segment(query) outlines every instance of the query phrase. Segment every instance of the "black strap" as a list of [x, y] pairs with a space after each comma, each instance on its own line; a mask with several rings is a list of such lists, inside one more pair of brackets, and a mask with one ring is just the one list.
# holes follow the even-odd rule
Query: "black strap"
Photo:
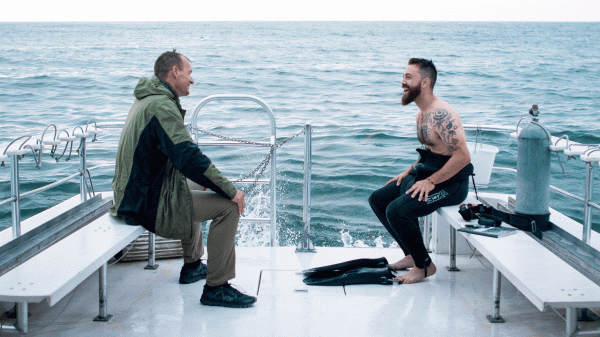
[[463, 218], [468, 221], [475, 219], [479, 219], [480, 224], [488, 226], [498, 227], [503, 222], [523, 231], [530, 232], [541, 240], [542, 238], [542, 232], [537, 228], [535, 220], [527, 215], [510, 213], [502, 211], [490, 206], [485, 206], [481, 204], [476, 205], [472, 204], [464, 204], [459, 207], [459, 212]]
[[475, 174], [473, 173], [471, 176], [472, 181], [474, 190], [475, 192], [475, 196], [477, 200], [479, 200], [478, 197], [477, 189], [475, 183], [474, 178]]

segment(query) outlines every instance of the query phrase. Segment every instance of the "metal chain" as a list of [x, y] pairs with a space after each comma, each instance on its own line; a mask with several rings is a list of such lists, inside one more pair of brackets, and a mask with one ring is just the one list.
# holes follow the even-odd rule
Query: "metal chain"
[[211, 132], [196, 128], [195, 130], [202, 133], [218, 138], [225, 140], [226, 140], [252, 145], [263, 146], [264, 144], [265, 143], [261, 143], [243, 140], [225, 136], [216, 134]]
[[[252, 176], [258, 171], [259, 171], [253, 183], [249, 185], [250, 188], [254, 187], [266, 169], [272, 157], [275, 150], [276, 149], [282, 146], [287, 142], [300, 135], [305, 133], [305, 129], [302, 130], [283, 140], [275, 143], [270, 146], [270, 151], [259, 165], [251, 172], [245, 176], [232, 182], [237, 183]], [[244, 144], [253, 145], [264, 146], [264, 143], [261, 143], [238, 139], [217, 134], [197, 128], [195, 128], [196, 131], [218, 138], [230, 141], [232, 141]]]

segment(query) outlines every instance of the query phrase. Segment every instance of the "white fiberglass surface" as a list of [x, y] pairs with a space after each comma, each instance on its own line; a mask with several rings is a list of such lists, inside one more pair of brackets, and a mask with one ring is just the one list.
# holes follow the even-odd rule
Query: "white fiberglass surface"
[[351, 248], [329, 248], [317, 247], [317, 253], [295, 253], [294, 247], [274, 248], [237, 248], [237, 276], [230, 283], [259, 299], [252, 308], [234, 309], [204, 306], [198, 303], [205, 281], [187, 285], [177, 283], [182, 259], [158, 260], [159, 268], [155, 270], [144, 270], [146, 262], [118, 263], [108, 268], [108, 313], [114, 316], [107, 322], [95, 322], [91, 320], [98, 315], [98, 274], [95, 273], [53, 307], [49, 307], [45, 302], [30, 305], [29, 336], [342, 336], [370, 336], [391, 335], [416, 336], [565, 336], [565, 324], [564, 319], [551, 309], [541, 312], [503, 278], [501, 314], [507, 322], [503, 324], [490, 324], [485, 315], [492, 314], [492, 276], [491, 265], [481, 257], [458, 257], [457, 262], [460, 272], [448, 272], [445, 267], [448, 263], [448, 255], [432, 255], [439, 271], [422, 283], [410, 285], [354, 285], [343, 287], [327, 287], [307, 286], [302, 281], [301, 270], [354, 259], [386, 257], [391, 263], [402, 257], [401, 249]]

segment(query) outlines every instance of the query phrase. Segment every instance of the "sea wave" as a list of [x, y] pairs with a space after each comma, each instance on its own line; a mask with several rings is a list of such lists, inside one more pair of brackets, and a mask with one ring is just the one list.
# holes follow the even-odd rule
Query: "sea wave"
[[[343, 232], [369, 245], [391, 241], [365, 202], [371, 192], [416, 160], [415, 116], [417, 107], [400, 105], [402, 75], [409, 57], [432, 58], [439, 70], [434, 93], [451, 104], [464, 123], [515, 126], [534, 103], [540, 106], [542, 122], [556, 135], [566, 134], [574, 141], [600, 144], [599, 104], [600, 82], [600, 23], [499, 23], [301, 22], [124, 22], [120, 23], [0, 23], [0, 141], [7, 142], [22, 134], [39, 134], [52, 122], [69, 131], [93, 118], [100, 122], [124, 122], [133, 100], [133, 90], [140, 77], [151, 77], [153, 62], [160, 53], [175, 47], [192, 61], [194, 84], [190, 96], [182, 98], [188, 124], [195, 106], [202, 98], [214, 94], [249, 94], [263, 98], [275, 112], [279, 142], [302, 129], [306, 123], [313, 125], [312, 223], [318, 245], [345, 245], [339, 234]], [[280, 210], [278, 217], [284, 244], [293, 245], [301, 228], [303, 140], [302, 134], [277, 150]], [[201, 128], [241, 139], [269, 139], [266, 115], [252, 105], [214, 103], [201, 110]], [[249, 158], [243, 159], [245, 150], [202, 148], [223, 171], [238, 177], [254, 169], [267, 153], [248, 151]], [[36, 188], [35, 178], [42, 176], [43, 183], [64, 175], [62, 164], [46, 157], [42, 171], [33, 168], [30, 157], [23, 159], [22, 191]], [[75, 182], [23, 201], [23, 218], [79, 192]], [[560, 167], [553, 162], [552, 184], [581, 196], [581, 161], [562, 161], [569, 173], [565, 178]], [[503, 144], [496, 158], [496, 166], [515, 166], [516, 142], [502, 133], [484, 133], [480, 141]], [[116, 153], [117, 131], [90, 145], [90, 160], [93, 164], [110, 162]], [[551, 205], [582, 222], [581, 205], [558, 197]], [[494, 173], [494, 187], [503, 192], [514, 193], [514, 173]], [[111, 168], [96, 170], [94, 184], [97, 190], [110, 190]], [[9, 196], [9, 169], [0, 168], [0, 201]], [[0, 207], [0, 228], [10, 225], [9, 206]], [[252, 245], [263, 240], [257, 237], [255, 241], [241, 238]], [[468, 131], [467, 138], [474, 139], [477, 133]], [[247, 233], [263, 230], [252, 226]]]

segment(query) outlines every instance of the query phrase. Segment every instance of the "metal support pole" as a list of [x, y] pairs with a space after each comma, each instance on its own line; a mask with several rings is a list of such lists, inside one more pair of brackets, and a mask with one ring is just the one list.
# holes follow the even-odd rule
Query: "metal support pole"
[[577, 310], [578, 309], [569, 307], [570, 308], [566, 308], [566, 336], [574, 336], [575, 333], [577, 329]]
[[80, 169], [81, 173], [80, 182], [80, 194], [81, 202], [87, 201], [88, 197], [86, 179], [87, 166], [86, 163], [86, 138], [82, 136], [81, 140], [80, 153], [79, 152], [80, 158]]
[[310, 205], [311, 195], [311, 155], [312, 151], [311, 138], [312, 129], [310, 124], [305, 124], [305, 142], [304, 165], [303, 207], [303, 233], [299, 243], [297, 244], [296, 252], [316, 252], [313, 244], [310, 238], [310, 217], [311, 219], [310, 211], [311, 203]]
[[[11, 157], [11, 196], [12, 200], [11, 204], [12, 224], [12, 228], [13, 240], [21, 236], [20, 209], [20, 197], [19, 174], [19, 168], [18, 155], [14, 154]], [[21, 303], [16, 303], [16, 313], [17, 321], [15, 326], [16, 330], [27, 334], [28, 326], [28, 305], [25, 301]]]
[[158, 268], [159, 264], [155, 264], [155, 234], [151, 232], [149, 232], [148, 239], [148, 264], [144, 269], [154, 270]]
[[493, 315], [487, 315], [488, 320], [492, 323], [504, 323], [505, 321], [500, 315], [500, 307], [501, 285], [501, 274], [498, 269], [494, 266], [493, 273]]
[[591, 208], [589, 205], [593, 191], [593, 168], [591, 162], [586, 162], [586, 178], [585, 183], [584, 210], [584, 223], [583, 236], [582, 240], [587, 244], [591, 243], [590, 242], [591, 236]]
[[27, 333], [28, 329], [28, 303], [26, 302], [19, 302], [21, 303], [16, 303], [16, 313], [17, 321], [15, 325], [15, 329], [20, 332], [23, 333]]
[[[590, 204], [593, 191], [593, 169], [592, 162], [586, 162], [586, 167], [584, 201], [584, 221], [582, 239], [583, 242], [589, 245], [591, 238], [592, 221]], [[587, 308], [583, 308], [577, 311], [577, 316], [579, 321], [593, 321], [589, 312]]]
[[11, 155], [11, 196], [12, 200], [11, 205], [12, 223], [12, 227], [13, 239], [18, 237], [21, 235], [20, 216], [20, 201], [19, 174], [19, 170], [18, 155]]
[[430, 214], [424, 217], [424, 243], [428, 253], [431, 253], [430, 243], [431, 239], [431, 233], [432, 215]]
[[[278, 233], [277, 234], [276, 217], [277, 219], [276, 212], [276, 150], [274, 147], [273, 151], [270, 164], [270, 173], [271, 177], [270, 182], [271, 204], [270, 235], [270, 241], [271, 247], [275, 247], [279, 246]], [[271, 138], [271, 145], [274, 146], [276, 141], [275, 135], [273, 130], [273, 135]]]
[[447, 268], [448, 271], [453, 272], [460, 271], [460, 269], [456, 267], [456, 229], [452, 226], [450, 226], [450, 264]]
[[106, 322], [110, 320], [113, 316], [107, 314], [107, 288], [106, 284], [107, 272], [107, 263], [105, 262], [99, 270], [99, 315], [92, 320]]

